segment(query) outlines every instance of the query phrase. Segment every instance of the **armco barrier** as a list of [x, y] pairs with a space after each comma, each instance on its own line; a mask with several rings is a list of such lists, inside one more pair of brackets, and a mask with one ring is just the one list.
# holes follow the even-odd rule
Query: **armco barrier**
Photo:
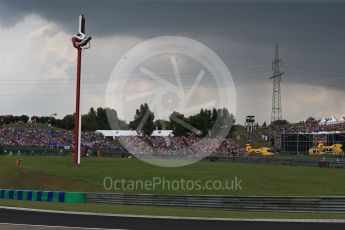
[[113, 204], [136, 205], [160, 206], [171, 207], [196, 208], [209, 209], [228, 210], [251, 211], [278, 211], [301, 212], [344, 213], [345, 213], [345, 196], [333, 197], [320, 196], [320, 197], [296, 196], [250, 196], [180, 196], [158, 195], [153, 195], [141, 194], [137, 195], [108, 193], [85, 193], [85, 202], [92, 203], [104, 203]]
[[72, 203], [84, 203], [84, 193], [80, 192], [70, 192], [48, 191], [26, 190], [0, 189], [0, 199], [22, 200], [33, 201], [59, 202]]

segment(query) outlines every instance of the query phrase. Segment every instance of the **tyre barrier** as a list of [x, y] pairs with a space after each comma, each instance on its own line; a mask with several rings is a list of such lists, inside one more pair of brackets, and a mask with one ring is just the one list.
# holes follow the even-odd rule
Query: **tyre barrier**
[[70, 192], [50, 191], [28, 190], [20, 190], [4, 189], [0, 189], [0, 199], [20, 200], [33, 201], [59, 202], [70, 203], [84, 203], [85, 197], [84, 199], [85, 196], [83, 192]]
[[141, 205], [167, 207], [190, 208], [224, 210], [243, 211], [269, 211], [308, 212], [331, 213], [345, 213], [345, 196], [314, 197], [302, 196], [191, 196], [179, 196], [143, 194], [133, 195], [135, 194], [98, 193], [85, 193], [85, 202], [90, 203], [104, 203], [111, 204], [134, 205]]

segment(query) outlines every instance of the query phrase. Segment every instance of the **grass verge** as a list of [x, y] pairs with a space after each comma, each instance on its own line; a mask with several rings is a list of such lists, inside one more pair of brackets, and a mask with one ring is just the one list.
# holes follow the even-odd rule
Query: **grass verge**
[[[134, 159], [95, 158], [83, 159], [80, 167], [72, 166], [71, 157], [19, 157], [23, 160], [21, 166], [17, 167], [15, 162], [18, 157], [0, 156], [0, 188], [27, 189], [74, 191], [142, 193], [167, 194], [216, 195], [297, 195], [301, 196], [336, 195], [345, 195], [345, 184], [343, 180], [345, 176], [345, 170], [341, 169], [276, 165], [251, 164], [222, 162], [211, 162], [203, 161], [188, 166], [175, 168], [163, 168], [147, 164], [139, 160]], [[151, 180], [157, 176], [169, 181], [182, 180], [200, 181], [202, 185], [209, 180], [230, 181], [236, 177], [242, 181], [242, 190], [216, 189], [190, 189], [168, 189], [161, 184], [156, 186], [154, 190], [148, 190], [139, 186], [131, 189], [113, 189], [109, 191], [105, 190], [103, 184], [105, 177], [110, 177], [114, 180], [124, 180], [140, 181]]]

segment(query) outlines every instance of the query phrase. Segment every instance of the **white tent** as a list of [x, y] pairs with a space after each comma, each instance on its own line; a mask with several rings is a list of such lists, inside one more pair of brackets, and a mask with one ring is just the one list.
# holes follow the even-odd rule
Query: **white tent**
[[101, 133], [103, 136], [108, 137], [123, 137], [136, 136], [140, 136], [137, 131], [133, 130], [97, 130], [96, 133]]
[[334, 124], [338, 123], [338, 121], [333, 115], [330, 120], [327, 122], [330, 124]]
[[313, 132], [310, 134], [318, 135], [333, 134], [338, 134], [342, 132], [339, 131], [322, 131], [318, 132]]
[[324, 118], [323, 117], [319, 123], [322, 124], [326, 124], [327, 120]]
[[[96, 133], [101, 133], [103, 136], [108, 137], [126, 137], [134, 136], [138, 136], [142, 135], [135, 130], [97, 130]], [[172, 130], [154, 130], [151, 136], [162, 137], [174, 136]]]
[[173, 131], [171, 130], [154, 130], [152, 134], [151, 135], [151, 136], [162, 137], [174, 136], [173, 133]]

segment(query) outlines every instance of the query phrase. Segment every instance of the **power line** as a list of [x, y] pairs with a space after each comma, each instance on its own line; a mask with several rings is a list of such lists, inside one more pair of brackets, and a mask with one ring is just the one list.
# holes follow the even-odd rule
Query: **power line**
[[[13, 79], [7, 80], [4, 79], [0, 80], [0, 82], [20, 82], [22, 81], [26, 83], [4, 83], [0, 84], [1, 85], [25, 85], [48, 84], [74, 84], [75, 79], [71, 79], [67, 78], [63, 79], [62, 78], [60, 79], [48, 79], [26, 80], [28, 79], [21, 80], [17, 80]], [[83, 83], [106, 83], [110, 82], [125, 81], [121, 79], [112, 79], [109, 81], [97, 81], [100, 80], [107, 80], [110, 78], [108, 77], [99, 77], [93, 76], [91, 77], [84, 77], [84, 79]], [[156, 81], [155, 79], [149, 78], [144, 74], [134, 74], [128, 79], [125, 80], [128, 81], [148, 81], [152, 80]], [[181, 73], [180, 75], [185, 77], [182, 78], [196, 78], [197, 74], [200, 74], [197, 72], [191, 72], [189, 73]], [[231, 72], [234, 74], [246, 74], [244, 73], [251, 74], [269, 72], [269, 70], [259, 70], [261, 71], [237, 72]], [[165, 74], [159, 74], [159, 76], [174, 78], [176, 76], [172, 73], [167, 73]], [[205, 74], [224, 73], [229, 73], [229, 71], [209, 71], [204, 73], [207, 73]], [[137, 76], [146, 77], [145, 79], [141, 78], [132, 78], [132, 76]], [[72, 82], [63, 82], [65, 81], [74, 81]], [[90, 75], [85, 75], [88, 76]]]
[[[33, 85], [37, 83], [48, 84], [69, 84], [73, 84], [75, 79], [67, 78], [55, 78], [53, 79], [38, 79], [34, 80], [22, 79], [1, 79], [0, 82], [7, 82], [0, 85]], [[323, 76], [328, 75], [332, 75], [332, 77], [344, 77], [345, 73], [340, 71], [322, 70], [317, 70], [295, 67], [287, 67], [287, 73], [292, 74], [296, 74], [306, 76], [313, 76], [318, 75]], [[266, 67], [263, 67], [262, 70], [252, 71], [232, 71], [231, 73], [235, 76], [244, 76], [247, 74], [266, 73], [270, 71], [270, 69]], [[98, 83], [98, 80], [108, 80], [110, 77], [102, 76], [97, 76], [85, 75], [88, 77], [85, 77], [83, 83], [87, 84], [90, 83]], [[125, 81], [149, 81], [154, 79], [149, 78], [143, 74], [135, 74]], [[195, 78], [198, 73], [196, 72], [190, 72], [188, 73], [179, 74], [185, 78]], [[171, 73], [161, 73], [160, 76], [175, 78], [175, 75]], [[211, 72], [209, 71], [204, 73], [209, 74], [223, 72], [228, 72], [224, 71]], [[117, 80], [112, 79], [111, 81], [122, 81], [121, 79]], [[106, 83], [109, 81], [99, 81], [102, 83]], [[8, 82], [21, 82], [19, 83], [6, 83]], [[142, 78], [133, 78], [133, 76], [140, 77]], [[145, 80], [141, 77], [146, 77]], [[301, 71], [294, 71], [296, 70], [303, 70]], [[69, 81], [73, 81], [72, 83]], [[292, 71], [288, 70], [291, 69]]]
[[[75, 94], [73, 93], [68, 92], [64, 93], [59, 93], [49, 92], [51, 93], [47, 93], [27, 94], [0, 94], [0, 97], [17, 96], [71, 96], [69, 95], [73, 96]], [[124, 92], [118, 92], [106, 93], [105, 91], [97, 92], [82, 92], [83, 95], [93, 95], [100, 94], [107, 95], [105, 94], [113, 95], [129, 93], [138, 93], [150, 91], [155, 90], [153, 89], [144, 89], [142, 90], [127, 90]], [[198, 88], [216, 88], [229, 87], [226, 85], [204, 84], [205, 85], [199, 85]], [[194, 86], [184, 86], [184, 89], [192, 88]], [[256, 81], [256, 82], [252, 84], [259, 84], [261, 83]], [[268, 83], [266, 82], [260, 82], [263, 83]], [[241, 83], [238, 84], [242, 85]]]
[[314, 73], [312, 72], [321, 73], [325, 73], [330, 74], [328, 73], [335, 74], [345, 74], [345, 72], [343, 71], [326, 70], [316, 69], [311, 69], [299, 67], [285, 67], [285, 69], [289, 69], [300, 70], [309, 72]]

